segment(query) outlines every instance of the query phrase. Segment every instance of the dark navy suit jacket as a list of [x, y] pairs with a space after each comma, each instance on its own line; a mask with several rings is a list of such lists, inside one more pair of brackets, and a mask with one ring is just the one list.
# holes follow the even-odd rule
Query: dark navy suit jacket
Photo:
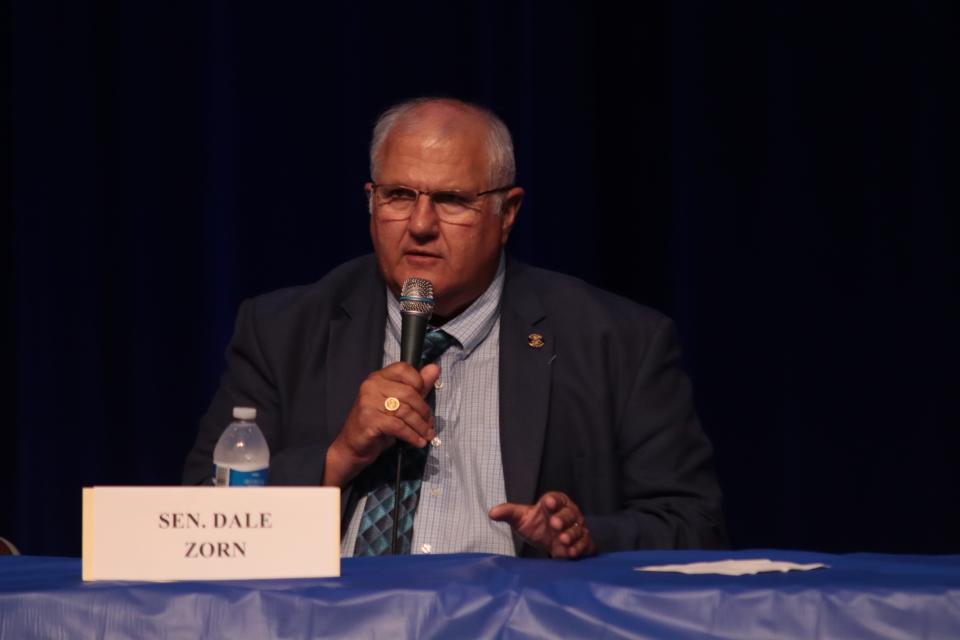
[[[550, 489], [566, 492], [582, 510], [599, 552], [648, 548], [713, 548], [726, 545], [719, 488], [714, 473], [711, 447], [700, 427], [692, 402], [690, 384], [680, 367], [680, 352], [672, 322], [662, 314], [569, 277], [508, 260], [501, 310], [500, 347], [500, 439], [507, 501], [528, 504]], [[373, 256], [364, 256], [342, 265], [313, 285], [274, 292], [244, 302], [239, 310], [235, 333], [227, 352], [227, 368], [184, 467], [184, 481], [190, 485], [210, 479], [214, 444], [231, 419], [232, 406], [254, 406], [271, 451], [270, 484], [320, 485], [327, 448], [338, 434], [365, 376], [381, 367], [386, 316], [385, 286]], [[343, 523], [347, 522], [358, 498], [347, 486], [343, 494]], [[536, 551], [517, 540], [518, 553], [536, 556]], [[533, 332], [542, 336], [543, 347], [530, 346]]]

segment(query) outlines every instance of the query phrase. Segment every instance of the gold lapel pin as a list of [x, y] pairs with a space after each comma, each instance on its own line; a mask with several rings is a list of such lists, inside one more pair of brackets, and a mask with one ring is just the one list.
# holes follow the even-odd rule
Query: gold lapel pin
[[533, 348], [541, 348], [544, 346], [543, 335], [536, 333], [532, 333], [528, 335], [528, 345]]

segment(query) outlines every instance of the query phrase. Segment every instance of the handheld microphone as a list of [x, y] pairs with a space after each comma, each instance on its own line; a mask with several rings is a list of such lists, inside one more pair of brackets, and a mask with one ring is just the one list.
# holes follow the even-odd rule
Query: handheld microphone
[[401, 361], [406, 362], [416, 369], [420, 368], [424, 337], [426, 332], [427, 324], [432, 314], [434, 307], [433, 288], [430, 280], [414, 277], [405, 280], [402, 289], [400, 299], [400, 305], [402, 321], [401, 330]]
[[[430, 280], [414, 277], [405, 280], [401, 291], [400, 304], [402, 322], [401, 327], [401, 360], [419, 370], [421, 362], [423, 345], [427, 324], [434, 310], [433, 288]], [[391, 553], [395, 555], [400, 552], [399, 529], [399, 516], [401, 480], [401, 472], [403, 464], [403, 455], [405, 447], [398, 442], [394, 494], [393, 525], [391, 535]]]

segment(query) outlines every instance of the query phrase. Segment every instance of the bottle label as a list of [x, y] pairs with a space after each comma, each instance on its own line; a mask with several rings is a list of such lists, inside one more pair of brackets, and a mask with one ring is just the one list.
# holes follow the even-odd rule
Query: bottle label
[[268, 468], [264, 468], [251, 471], [242, 471], [230, 468], [226, 466], [219, 466], [215, 465], [214, 474], [214, 484], [219, 487], [228, 486], [265, 486], [267, 481], [268, 473]]

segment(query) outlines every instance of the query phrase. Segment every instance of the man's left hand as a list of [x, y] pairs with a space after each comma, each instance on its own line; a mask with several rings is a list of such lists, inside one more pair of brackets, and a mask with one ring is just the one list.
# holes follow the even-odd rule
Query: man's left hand
[[523, 505], [511, 503], [503, 503], [492, 508], [488, 515], [492, 520], [507, 522], [521, 538], [530, 544], [548, 553], [553, 558], [575, 558], [593, 554], [596, 550], [590, 534], [585, 525], [583, 516], [577, 505], [563, 492], [546, 492], [534, 505]]

